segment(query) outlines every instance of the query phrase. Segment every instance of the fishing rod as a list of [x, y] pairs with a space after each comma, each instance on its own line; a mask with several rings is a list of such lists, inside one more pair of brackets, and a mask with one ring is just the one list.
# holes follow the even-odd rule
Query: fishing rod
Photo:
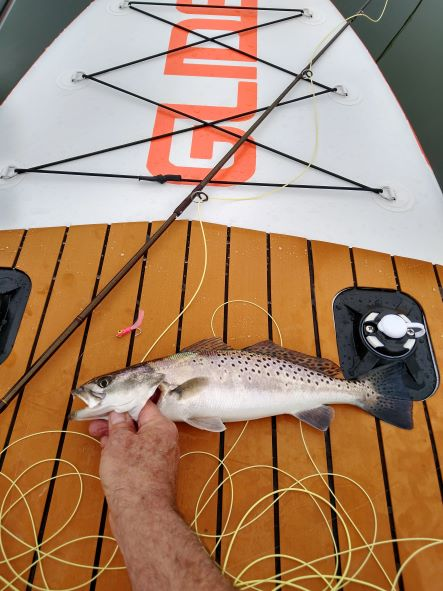
[[296, 85], [301, 80], [312, 75], [311, 68], [335, 42], [356, 18], [363, 13], [366, 8], [374, 0], [366, 0], [361, 9], [341, 27], [337, 33], [316, 54], [294, 79], [267, 108], [261, 115], [244, 133], [219, 161], [174, 210], [167, 219], [120, 270], [102, 289], [84, 309], [64, 330], [28, 369], [22, 376], [9, 390], [0, 401], [0, 413], [4, 411], [9, 404], [23, 389], [75, 331], [88, 317], [135, 265], [149, 250], [183, 212], [194, 202], [208, 201], [208, 197], [203, 191], [207, 185], [247, 140], [283, 99]]

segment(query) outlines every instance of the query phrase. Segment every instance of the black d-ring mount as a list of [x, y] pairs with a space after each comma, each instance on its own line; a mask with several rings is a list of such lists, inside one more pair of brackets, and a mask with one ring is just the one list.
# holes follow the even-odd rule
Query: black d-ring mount
[[196, 203], [202, 203], [208, 201], [209, 199], [208, 195], [204, 192], [202, 191], [198, 191], [193, 194], [193, 202]]

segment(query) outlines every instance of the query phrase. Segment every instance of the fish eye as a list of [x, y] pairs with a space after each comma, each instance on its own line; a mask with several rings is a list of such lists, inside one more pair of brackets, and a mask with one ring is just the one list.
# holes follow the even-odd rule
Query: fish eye
[[97, 384], [100, 388], [104, 389], [105, 388], [111, 383], [112, 379], [108, 376], [100, 378], [97, 382]]

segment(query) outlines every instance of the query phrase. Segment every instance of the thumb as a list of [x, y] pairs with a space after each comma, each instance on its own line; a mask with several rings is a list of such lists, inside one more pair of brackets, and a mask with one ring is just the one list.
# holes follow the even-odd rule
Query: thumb
[[159, 425], [163, 425], [163, 423], [170, 421], [162, 415], [157, 406], [157, 405], [150, 400], [149, 399], [142, 409], [139, 415], [138, 419], [138, 423], [139, 431], [143, 431], [153, 426]]
[[127, 431], [135, 433], [135, 427], [134, 422], [127, 412], [121, 413], [114, 411], [109, 414], [109, 436], [111, 436], [115, 433], [119, 431]]

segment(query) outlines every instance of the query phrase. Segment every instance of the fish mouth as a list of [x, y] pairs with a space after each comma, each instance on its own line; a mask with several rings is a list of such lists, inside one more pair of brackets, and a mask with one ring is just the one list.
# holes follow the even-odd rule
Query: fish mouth
[[79, 420], [92, 418], [89, 413], [89, 410], [95, 408], [100, 405], [104, 397], [99, 396], [98, 394], [83, 386], [71, 392], [72, 397], [80, 399], [86, 406], [86, 408], [82, 408], [76, 411], [72, 411], [69, 415], [69, 420]]
[[104, 399], [105, 395], [101, 396], [95, 392], [83, 386], [71, 392], [72, 398], [78, 398], [86, 404], [88, 408], [93, 408], [100, 404], [103, 399]]

